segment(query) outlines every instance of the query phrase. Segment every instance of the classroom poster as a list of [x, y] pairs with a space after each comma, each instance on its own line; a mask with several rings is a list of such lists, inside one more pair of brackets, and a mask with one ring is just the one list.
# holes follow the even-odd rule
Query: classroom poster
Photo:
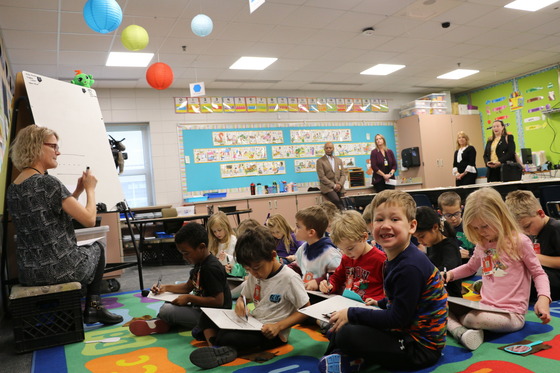
[[[525, 96], [525, 105], [521, 113], [524, 138], [524, 148], [530, 148], [534, 151], [539, 150], [545, 150], [549, 158], [552, 154], [550, 149], [555, 150], [553, 141], [555, 132], [550, 126], [549, 117], [542, 112], [550, 109], [559, 103], [558, 73], [558, 69], [551, 69], [540, 73], [521, 78], [518, 81], [519, 91]], [[556, 151], [560, 153], [560, 146], [556, 146]]]
[[506, 125], [506, 129], [508, 133], [513, 134], [516, 141], [516, 145], [519, 145], [517, 128], [517, 124], [515, 112], [510, 109], [510, 99], [514, 93], [513, 81], [510, 81], [478, 91], [471, 94], [471, 99], [472, 105], [477, 106], [481, 116], [483, 131], [483, 138], [486, 139], [490, 137], [492, 124], [495, 120], [502, 120]]

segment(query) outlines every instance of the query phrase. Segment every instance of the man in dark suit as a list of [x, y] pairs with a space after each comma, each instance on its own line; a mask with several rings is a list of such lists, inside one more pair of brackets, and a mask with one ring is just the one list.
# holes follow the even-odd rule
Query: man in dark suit
[[333, 143], [327, 142], [324, 146], [325, 155], [317, 160], [316, 165], [316, 169], [320, 183], [320, 190], [324, 198], [333, 203], [340, 209], [343, 210], [343, 204], [341, 198], [345, 193], [344, 185], [346, 178], [344, 171], [343, 164], [341, 159], [333, 155], [334, 147]]

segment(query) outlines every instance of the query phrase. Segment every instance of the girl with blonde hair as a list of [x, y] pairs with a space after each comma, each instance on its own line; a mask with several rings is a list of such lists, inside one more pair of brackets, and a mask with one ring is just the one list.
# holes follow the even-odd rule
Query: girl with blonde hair
[[276, 251], [281, 263], [288, 264], [295, 260], [295, 253], [297, 250], [304, 242], [296, 239], [294, 231], [285, 218], [281, 214], [276, 214], [268, 217], [266, 224], [276, 241]]
[[[456, 305], [450, 299], [450, 309], [448, 321], [448, 332], [470, 350], [478, 348], [484, 339], [483, 330], [504, 333], [518, 331], [524, 326], [532, 279], [537, 290], [538, 298], [534, 306], [534, 313], [545, 323], [550, 322], [550, 287], [548, 277], [540, 265], [529, 238], [521, 233], [513, 217], [497, 191], [487, 187], [474, 192], [467, 197], [463, 218], [464, 230], [469, 241], [476, 244], [473, 254], [468, 262], [444, 274], [446, 283], [473, 275], [482, 267], [482, 283], [480, 309], [473, 309]], [[498, 313], [492, 309], [499, 309]]]
[[224, 212], [220, 211], [211, 216], [208, 222], [208, 228], [209, 249], [211, 253], [217, 257], [221, 264], [225, 266], [228, 273], [231, 272], [232, 267], [235, 263], [234, 255], [237, 238], [231, 226], [227, 215]]

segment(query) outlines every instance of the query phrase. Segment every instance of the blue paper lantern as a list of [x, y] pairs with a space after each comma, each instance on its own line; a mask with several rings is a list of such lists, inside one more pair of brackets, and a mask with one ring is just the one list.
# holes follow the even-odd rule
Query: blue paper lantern
[[118, 28], [122, 20], [122, 11], [118, 3], [114, 0], [88, 0], [84, 6], [83, 10], [83, 14], [86, 24], [93, 30], [100, 33], [108, 33], [113, 31]]
[[201, 37], [205, 37], [211, 33], [213, 29], [213, 23], [210, 17], [203, 14], [199, 14], [193, 18], [191, 24], [191, 28], [194, 34]]

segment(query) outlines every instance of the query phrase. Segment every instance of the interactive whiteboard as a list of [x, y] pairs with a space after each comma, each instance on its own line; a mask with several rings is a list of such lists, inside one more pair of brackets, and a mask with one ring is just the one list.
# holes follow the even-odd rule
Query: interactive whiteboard
[[[35, 124], [47, 127], [56, 131], [59, 137], [60, 154], [57, 168], [49, 170], [49, 174], [57, 177], [73, 192], [78, 179], [88, 166], [98, 180], [96, 191], [96, 202], [106, 204], [108, 210], [116, 210], [116, 204], [125, 200], [114, 162], [97, 96], [95, 90], [24, 71], [22, 73]], [[85, 192], [83, 196], [85, 202]]]

